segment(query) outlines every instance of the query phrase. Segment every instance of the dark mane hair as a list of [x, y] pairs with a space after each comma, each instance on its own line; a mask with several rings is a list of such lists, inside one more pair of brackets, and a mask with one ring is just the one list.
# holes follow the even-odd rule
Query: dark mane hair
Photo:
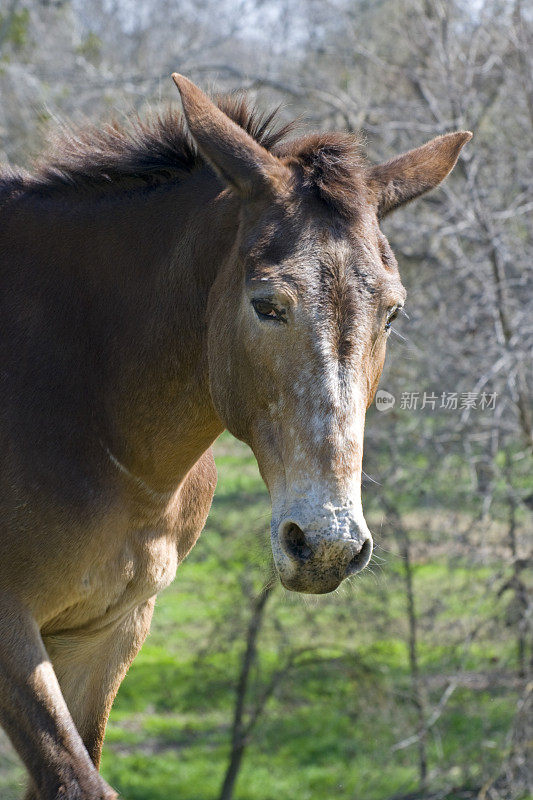
[[301, 175], [302, 188], [317, 197], [337, 213], [346, 218], [353, 217], [365, 194], [364, 161], [362, 154], [361, 138], [353, 134], [329, 132], [320, 134], [311, 134], [281, 145], [276, 151], [278, 155], [287, 155]]
[[[93, 125], [78, 127], [63, 125], [53, 139], [47, 152], [34, 165], [32, 172], [8, 169], [0, 172], [0, 193], [9, 196], [24, 191], [48, 196], [69, 189], [111, 191], [125, 188], [157, 186], [163, 183], [182, 179], [196, 169], [206, 165], [188, 131], [183, 113], [169, 106], [164, 112], [148, 114], [146, 118], [131, 115], [123, 124], [113, 121], [100, 127]], [[359, 139], [352, 134], [333, 133], [311, 135], [288, 141], [287, 137], [298, 126], [298, 119], [282, 124], [278, 121], [279, 109], [263, 114], [257, 108], [249, 106], [245, 96], [240, 93], [215, 97], [217, 106], [265, 148], [280, 156], [287, 157], [300, 173], [302, 188], [315, 194], [329, 206], [344, 215], [352, 208], [362, 162]]]

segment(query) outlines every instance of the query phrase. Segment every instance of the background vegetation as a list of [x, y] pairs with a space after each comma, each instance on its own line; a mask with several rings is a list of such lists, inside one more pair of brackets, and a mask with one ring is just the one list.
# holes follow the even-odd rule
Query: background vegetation
[[[123, 684], [111, 715], [102, 772], [127, 800], [302, 799], [390, 800], [464, 798], [519, 800], [533, 796], [531, 745], [533, 711], [531, 567], [533, 488], [531, 465], [532, 264], [533, 14], [517, 0], [269, 0], [0, 0], [0, 161], [28, 165], [61, 118], [103, 118], [178, 98], [167, 75], [177, 69], [205, 86], [228, 90], [243, 86], [265, 109], [283, 101], [282, 116], [306, 115], [303, 127], [362, 131], [370, 159], [383, 159], [451, 129], [470, 128], [476, 135], [450, 180], [437, 193], [387, 219], [385, 230], [397, 254], [408, 294], [407, 317], [397, 323], [381, 385], [397, 399], [387, 414], [371, 408], [367, 422], [364, 505], [377, 545], [372, 568], [328, 597], [304, 598], [285, 592], [271, 576], [268, 497], [249, 450], [225, 434], [215, 446], [220, 480], [208, 526], [172, 586], [159, 597], [151, 634]], [[0, 738], [0, 797], [11, 800], [22, 795], [22, 770], [6, 738]]]

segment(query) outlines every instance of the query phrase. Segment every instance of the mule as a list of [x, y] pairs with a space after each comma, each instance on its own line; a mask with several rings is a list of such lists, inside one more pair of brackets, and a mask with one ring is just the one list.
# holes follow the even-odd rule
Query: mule
[[97, 772], [106, 723], [117, 688], [148, 632], [156, 594], [173, 580], [177, 567], [197, 540], [208, 514], [217, 478], [210, 445], [225, 428], [251, 446], [272, 499], [271, 542], [276, 567], [284, 587], [300, 592], [327, 593], [369, 563], [373, 543], [362, 513], [360, 486], [364, 420], [382, 369], [388, 330], [405, 297], [394, 256], [378, 223], [388, 212], [436, 186], [450, 172], [470, 132], [449, 133], [379, 166], [366, 164], [354, 135], [330, 133], [287, 139], [290, 127], [278, 128], [234, 97], [213, 102], [185, 77], [174, 75], [185, 111], [130, 124], [67, 133], [32, 173], [5, 170], [0, 177], [1, 346], [0, 719], [31, 776], [28, 797], [44, 800], [108, 800], [117, 796]]

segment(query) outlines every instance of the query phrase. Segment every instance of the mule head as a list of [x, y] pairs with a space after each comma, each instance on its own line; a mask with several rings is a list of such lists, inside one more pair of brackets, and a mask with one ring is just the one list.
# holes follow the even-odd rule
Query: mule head
[[240, 201], [239, 232], [233, 249], [211, 291], [208, 308], [208, 345], [211, 393], [216, 410], [230, 431], [252, 447], [272, 500], [271, 536], [274, 560], [282, 582], [288, 589], [314, 593], [330, 592], [346, 577], [363, 569], [372, 554], [372, 538], [364, 519], [361, 501], [361, 472], [365, 413], [375, 394], [384, 361], [388, 329], [406, 299], [395, 259], [378, 223], [386, 213], [437, 185], [452, 170], [462, 146], [472, 135], [466, 132], [448, 134], [380, 166], [367, 166], [361, 158], [355, 138], [344, 133], [309, 136], [267, 151], [212, 103], [198, 88], [180, 76], [173, 76], [180, 90], [190, 131], [200, 151]]

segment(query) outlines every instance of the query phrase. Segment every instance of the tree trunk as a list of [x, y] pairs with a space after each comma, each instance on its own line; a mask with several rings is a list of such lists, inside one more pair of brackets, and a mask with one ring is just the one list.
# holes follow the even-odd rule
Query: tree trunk
[[385, 506], [393, 524], [395, 534], [398, 536], [400, 551], [403, 562], [404, 581], [406, 596], [406, 607], [408, 619], [408, 650], [413, 700], [417, 716], [418, 726], [417, 736], [420, 791], [424, 791], [427, 787], [428, 768], [427, 745], [426, 702], [420, 676], [417, 642], [418, 638], [416, 609], [414, 593], [410, 539], [408, 530], [404, 527], [398, 513], [395, 508], [386, 501]]
[[231, 800], [244, 753], [248, 743], [247, 739], [249, 730], [244, 721], [245, 704], [251, 669], [255, 661], [257, 649], [257, 641], [263, 620], [266, 604], [274, 588], [274, 584], [270, 583], [264, 586], [252, 605], [252, 611], [247, 631], [246, 644], [236, 689], [236, 698], [232, 730], [230, 758], [219, 797], [219, 800]]

